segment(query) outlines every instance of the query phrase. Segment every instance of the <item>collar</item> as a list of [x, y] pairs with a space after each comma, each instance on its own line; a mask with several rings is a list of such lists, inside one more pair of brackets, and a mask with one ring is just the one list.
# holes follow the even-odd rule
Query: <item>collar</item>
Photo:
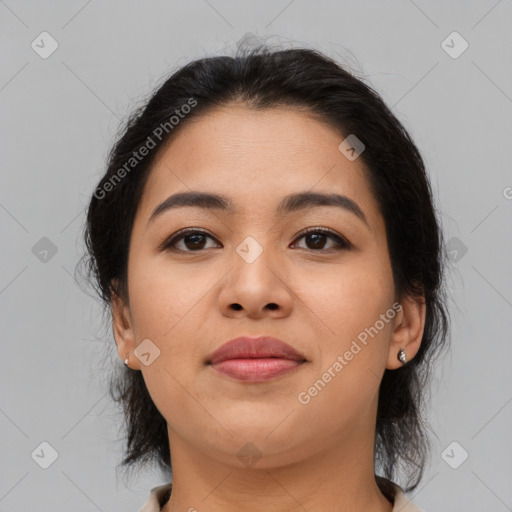
[[[163, 505], [162, 501], [163, 501], [166, 494], [172, 490], [172, 482], [171, 482], [151, 488], [150, 494], [147, 500], [139, 511], [140, 512], [160, 512]], [[395, 490], [393, 512], [425, 512], [418, 507], [411, 501], [407, 498], [403, 489], [392, 481], [391, 483]]]

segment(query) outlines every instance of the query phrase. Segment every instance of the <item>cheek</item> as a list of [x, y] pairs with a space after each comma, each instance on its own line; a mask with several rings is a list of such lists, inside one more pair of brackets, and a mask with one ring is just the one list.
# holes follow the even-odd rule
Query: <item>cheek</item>
[[[158, 258], [133, 260], [129, 283], [129, 289], [133, 324], [137, 343], [149, 338], [161, 352], [151, 365], [146, 367], [142, 366], [142, 370], [148, 382], [154, 383], [155, 391], [161, 394], [161, 387], [166, 388], [169, 397], [182, 390], [177, 382], [186, 384], [194, 374], [202, 368], [205, 355], [204, 339], [205, 333], [205, 319], [208, 315], [206, 309], [211, 309], [211, 300], [207, 294], [217, 279], [218, 273], [212, 275], [198, 272], [194, 265], [172, 265], [164, 257]], [[176, 382], [171, 376], [176, 376]]]
[[[366, 329], [374, 325], [377, 320], [391, 307], [393, 298], [393, 288], [390, 270], [378, 260], [372, 262], [360, 260], [353, 265], [340, 266], [327, 274], [316, 274], [313, 279], [303, 280], [299, 285], [301, 296], [314, 314], [312, 320], [316, 322], [328, 338], [322, 342], [322, 347], [330, 354], [350, 346], [351, 341]], [[384, 329], [380, 324], [383, 338], [389, 334], [389, 323]]]
[[308, 381], [304, 382], [298, 402], [303, 408], [302, 415], [322, 418], [325, 431], [337, 436], [340, 428], [347, 430], [356, 427], [357, 421], [367, 413], [371, 404], [377, 399], [380, 382], [386, 363], [395, 312], [392, 307], [393, 290], [388, 276], [376, 267], [371, 271], [369, 265], [359, 269], [354, 266], [350, 272], [333, 273], [330, 279], [316, 283], [323, 291], [303, 295], [310, 298], [309, 307], [321, 320], [323, 335], [316, 340], [316, 348], [313, 372]]
[[[141, 365], [141, 369], [147, 389], [155, 405], [168, 422], [179, 425], [182, 416], [200, 418], [205, 411], [198, 406], [197, 400], [201, 401], [200, 396], [196, 398], [196, 386], [194, 382], [197, 372], [200, 368], [204, 350], [197, 341], [204, 330], [202, 323], [196, 320], [202, 305], [201, 300], [208, 288], [198, 286], [197, 275], [195, 281], [186, 269], [171, 269], [170, 264], [151, 262], [145, 263], [134, 259], [132, 272], [130, 276], [129, 287], [132, 316], [137, 343], [149, 338], [160, 351], [158, 357], [148, 366]], [[188, 422], [184, 424], [185, 431]]]
[[181, 327], [182, 322], [189, 314], [193, 313], [193, 309], [200, 301], [205, 292], [202, 286], [199, 286], [192, 269], [186, 268], [173, 267], [162, 258], [135, 261], [135, 257], [129, 278], [129, 290], [131, 307], [134, 323], [139, 340], [140, 336], [149, 338], [153, 337], [163, 343], [174, 335], [175, 331]]

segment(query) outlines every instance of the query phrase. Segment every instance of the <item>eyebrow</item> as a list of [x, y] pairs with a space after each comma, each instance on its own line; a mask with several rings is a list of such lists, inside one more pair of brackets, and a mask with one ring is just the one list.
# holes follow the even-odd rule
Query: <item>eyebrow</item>
[[[313, 192], [306, 191], [288, 195], [284, 197], [277, 207], [276, 211], [280, 214], [285, 214], [301, 210], [310, 209], [321, 206], [337, 207], [345, 210], [355, 215], [369, 227], [369, 223], [362, 209], [355, 201], [344, 195]], [[185, 207], [196, 207], [213, 210], [219, 210], [231, 214], [239, 213], [240, 209], [236, 207], [232, 200], [225, 196], [217, 194], [197, 191], [189, 191], [174, 194], [169, 197], [154, 209], [148, 221], [148, 224], [163, 213], [173, 209]]]

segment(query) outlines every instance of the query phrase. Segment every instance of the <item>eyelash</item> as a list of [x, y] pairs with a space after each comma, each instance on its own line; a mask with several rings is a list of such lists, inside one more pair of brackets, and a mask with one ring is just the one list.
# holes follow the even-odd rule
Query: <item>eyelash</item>
[[[352, 248], [352, 244], [336, 233], [326, 228], [312, 227], [302, 231], [295, 240], [297, 240], [311, 233], [319, 233], [324, 234], [339, 244], [339, 248], [321, 249], [306, 249], [314, 252], [318, 252], [334, 250], [348, 250]], [[159, 246], [159, 249], [163, 251], [184, 252], [199, 252], [202, 250], [186, 250], [176, 249], [172, 247], [174, 244], [192, 234], [201, 234], [214, 239], [214, 237], [207, 232], [203, 230], [195, 228], [186, 228], [173, 235]]]

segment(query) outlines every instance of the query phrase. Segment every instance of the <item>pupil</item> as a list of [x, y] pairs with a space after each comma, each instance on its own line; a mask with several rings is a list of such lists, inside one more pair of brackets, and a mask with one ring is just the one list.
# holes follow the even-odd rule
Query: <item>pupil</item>
[[322, 234], [310, 234], [309, 237], [313, 239], [314, 242], [313, 243], [314, 247], [312, 248], [322, 248], [323, 244], [322, 242], [325, 242], [324, 238], [328, 235]]
[[[327, 235], [320, 233], [314, 233], [306, 236], [313, 244], [307, 244], [313, 246], [312, 248], [318, 249], [323, 247]], [[194, 235], [188, 235], [184, 240], [192, 240], [191, 244], [186, 242], [186, 246], [191, 245], [195, 248], [202, 248], [204, 244], [204, 239], [205, 239], [204, 235], [200, 234], [196, 234]]]
[[[200, 234], [196, 234], [194, 235], [189, 235], [185, 238], [189, 240], [192, 239], [193, 241], [191, 245], [193, 245], [193, 248], [201, 248], [204, 243], [204, 235]], [[202, 239], [203, 244], [202, 244], [201, 243], [201, 238]], [[189, 245], [188, 243], [187, 246]]]

